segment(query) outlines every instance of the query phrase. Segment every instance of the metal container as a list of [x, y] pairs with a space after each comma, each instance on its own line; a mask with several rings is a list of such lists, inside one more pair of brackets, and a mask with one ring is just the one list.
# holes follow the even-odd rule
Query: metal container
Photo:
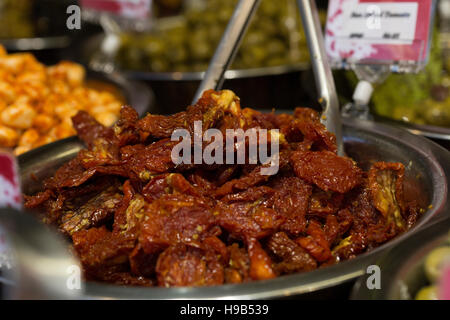
[[0, 39], [0, 43], [9, 51], [36, 51], [43, 50], [60, 49], [67, 48], [71, 43], [71, 39], [67, 36], [62, 35], [60, 36], [52, 36], [42, 37], [6, 39]]
[[424, 270], [424, 263], [427, 255], [434, 249], [442, 245], [449, 240], [450, 218], [443, 221], [439, 221], [415, 234], [408, 239], [373, 262], [380, 267], [381, 275], [381, 289], [377, 290], [368, 290], [366, 283], [366, 277], [361, 277], [354, 286], [351, 298], [361, 300], [373, 299], [382, 300], [406, 300], [413, 299], [418, 291], [428, 283]]
[[[86, 297], [103, 298], [180, 299], [243, 299], [305, 297], [326, 296], [336, 298], [331, 290], [345, 294], [346, 290], [340, 290], [362, 275], [367, 264], [372, 261], [387, 249], [405, 240], [429, 222], [442, 216], [449, 209], [450, 205], [447, 200], [450, 172], [450, 153], [427, 139], [413, 135], [403, 130], [381, 124], [351, 119], [345, 119], [343, 130], [346, 153], [355, 159], [365, 170], [373, 161], [399, 161], [406, 165], [406, 184], [405, 193], [407, 197], [417, 199], [423, 206], [432, 205], [421, 218], [413, 229], [370, 252], [361, 255], [354, 259], [328, 267], [305, 273], [283, 276], [274, 279], [235, 285], [226, 285], [202, 288], [157, 288], [126, 287], [95, 283], [86, 283]], [[83, 146], [77, 138], [73, 137], [50, 144], [26, 153], [19, 157], [19, 161], [23, 190], [26, 194], [32, 194], [40, 189], [42, 180], [51, 175], [62, 164], [75, 156]]]

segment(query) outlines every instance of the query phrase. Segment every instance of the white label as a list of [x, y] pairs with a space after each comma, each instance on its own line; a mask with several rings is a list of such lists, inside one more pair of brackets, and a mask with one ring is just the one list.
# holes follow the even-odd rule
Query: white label
[[418, 9], [418, 2], [382, 2], [367, 2], [365, 3], [359, 3], [350, 10], [346, 11], [343, 15], [347, 15], [344, 20], [342, 27], [334, 30], [336, 38], [342, 38], [360, 40], [374, 44], [412, 44], [415, 38], [415, 34]]

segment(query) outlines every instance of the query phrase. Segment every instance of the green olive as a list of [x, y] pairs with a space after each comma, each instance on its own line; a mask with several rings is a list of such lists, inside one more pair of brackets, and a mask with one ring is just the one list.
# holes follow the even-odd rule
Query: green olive
[[412, 122], [419, 125], [425, 125], [427, 124], [425, 120], [419, 116], [415, 118]]
[[213, 50], [210, 45], [206, 42], [196, 42], [190, 44], [190, 51], [194, 60], [198, 61], [199, 60], [208, 60], [212, 56]]
[[215, 42], [222, 37], [222, 35], [225, 30], [225, 28], [219, 25], [213, 25], [209, 28], [208, 32], [209, 31], [208, 35], [209, 41], [211, 41]]
[[217, 21], [217, 16], [215, 12], [213, 12], [207, 11], [203, 13], [202, 18], [202, 23], [205, 24], [210, 25], [214, 25]]
[[127, 50], [121, 51], [121, 55], [126, 62], [127, 65], [132, 69], [139, 69], [141, 66], [142, 59], [144, 58], [144, 53], [143, 55], [142, 51], [135, 47], [128, 47]]
[[154, 37], [150, 37], [145, 39], [145, 43], [141, 44], [143, 45], [143, 49], [145, 53], [151, 56], [162, 55], [164, 54], [166, 47], [166, 43], [161, 39]]
[[283, 65], [287, 63], [286, 59], [281, 57], [277, 57], [269, 59], [266, 63], [267, 66], [278, 66]]
[[244, 41], [243, 47], [248, 48], [255, 47], [253, 46], [258, 46], [263, 44], [266, 38], [265, 34], [263, 32], [259, 31], [255, 31], [251, 32], [249, 31], [245, 38], [245, 43]]
[[404, 107], [399, 106], [395, 107], [392, 114], [392, 118], [396, 120], [399, 120], [407, 122], [415, 122], [417, 115], [415, 109], [411, 107]]
[[261, 63], [266, 57], [267, 52], [262, 48], [257, 46], [253, 47], [251, 47], [247, 50], [243, 52], [242, 53], [242, 62], [246, 69], [247, 68], [251, 68], [256, 66], [261, 65]]
[[217, 20], [222, 23], [224, 24], [228, 23], [229, 20], [233, 13], [234, 8], [232, 7], [227, 7], [222, 10], [219, 10]]
[[286, 43], [282, 41], [277, 39], [272, 39], [266, 46], [266, 48], [268, 55], [273, 56], [280, 55], [284, 55], [288, 50], [287, 44]]
[[425, 107], [423, 111], [423, 116], [427, 123], [438, 126], [446, 126], [450, 125], [450, 106], [447, 101], [439, 102], [434, 101], [428, 103], [423, 107]]
[[178, 47], [174, 46], [176, 47], [170, 47], [167, 54], [168, 55], [168, 59], [173, 63], [178, 64], [183, 62], [187, 60], [188, 55], [187, 50], [183, 47]]
[[151, 69], [152, 70], [156, 72], [163, 72], [168, 70], [168, 64], [166, 60], [164, 59], [154, 59], [150, 61], [150, 65]]
[[283, 27], [280, 23], [282, 21], [274, 21], [273, 19], [269, 19], [262, 17], [258, 20], [258, 21], [257, 25], [255, 22], [255, 28], [267, 36], [274, 36], [278, 35]]
[[168, 31], [166, 40], [173, 45], [182, 45], [187, 37], [187, 33], [185, 28], [175, 28], [173, 29]]
[[280, 3], [277, 1], [262, 1], [261, 5], [260, 3], [259, 13], [262, 15], [270, 17], [277, 16], [279, 8]]

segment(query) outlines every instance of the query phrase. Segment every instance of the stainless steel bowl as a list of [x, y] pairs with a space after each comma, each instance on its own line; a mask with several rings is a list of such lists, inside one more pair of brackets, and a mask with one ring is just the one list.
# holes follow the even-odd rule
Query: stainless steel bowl
[[[224, 79], [228, 80], [259, 77], [266, 76], [276, 76], [288, 73], [309, 70], [309, 63], [304, 62], [295, 64], [266, 67], [246, 69], [227, 70], [224, 75]], [[205, 72], [152, 72], [130, 71], [125, 71], [124, 73], [127, 77], [144, 81], [200, 81], [203, 79]]]
[[[179, 299], [250, 299], [284, 297], [317, 292], [323, 289], [335, 287], [356, 279], [364, 273], [365, 266], [386, 250], [403, 241], [425, 225], [443, 215], [450, 206], [447, 200], [450, 172], [450, 153], [433, 142], [400, 129], [372, 122], [345, 119], [344, 124], [344, 140], [347, 154], [357, 160], [363, 168], [367, 168], [373, 161], [398, 161], [406, 164], [406, 195], [418, 200], [425, 205], [432, 204], [413, 229], [380, 247], [370, 252], [361, 255], [354, 259], [321, 269], [306, 273], [283, 276], [274, 279], [235, 285], [227, 285], [203, 288], [153, 288], [125, 287], [93, 283], [86, 283], [86, 297], [105, 298]], [[76, 138], [70, 138], [31, 151], [19, 157], [23, 191], [27, 194], [32, 194], [41, 188], [41, 181], [52, 174], [60, 165], [74, 157], [83, 146]]]
[[418, 232], [396, 247], [384, 254], [378, 259], [372, 262], [379, 266], [381, 271], [381, 290], [369, 290], [366, 285], [366, 277], [361, 277], [355, 284], [351, 297], [352, 299], [363, 300], [371, 299], [382, 300], [406, 300], [413, 299], [419, 290], [428, 284], [424, 269], [424, 264], [426, 256], [435, 248], [449, 241], [450, 219], [446, 219], [443, 221], [439, 221], [428, 227]]

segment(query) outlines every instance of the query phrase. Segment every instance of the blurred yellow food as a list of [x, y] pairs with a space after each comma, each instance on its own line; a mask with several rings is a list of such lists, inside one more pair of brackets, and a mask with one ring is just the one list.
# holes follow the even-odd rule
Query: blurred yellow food
[[439, 247], [435, 249], [429, 253], [425, 261], [425, 273], [427, 277], [430, 282], [436, 282], [440, 278], [442, 271], [446, 266], [450, 265], [450, 246], [442, 246], [444, 247]]
[[417, 294], [415, 298], [417, 300], [438, 300], [437, 290], [436, 286], [429, 286], [422, 288]]
[[34, 56], [28, 53], [8, 54], [4, 48], [0, 46], [0, 147], [13, 148], [16, 155], [23, 153], [44, 144], [76, 134], [72, 126], [71, 118], [80, 110], [87, 111], [105, 126], [110, 126], [117, 121], [122, 102], [117, 96], [110, 92], [91, 88], [85, 85], [85, 71], [82, 66], [72, 62], [64, 61], [56, 65], [47, 67], [36, 60]]

